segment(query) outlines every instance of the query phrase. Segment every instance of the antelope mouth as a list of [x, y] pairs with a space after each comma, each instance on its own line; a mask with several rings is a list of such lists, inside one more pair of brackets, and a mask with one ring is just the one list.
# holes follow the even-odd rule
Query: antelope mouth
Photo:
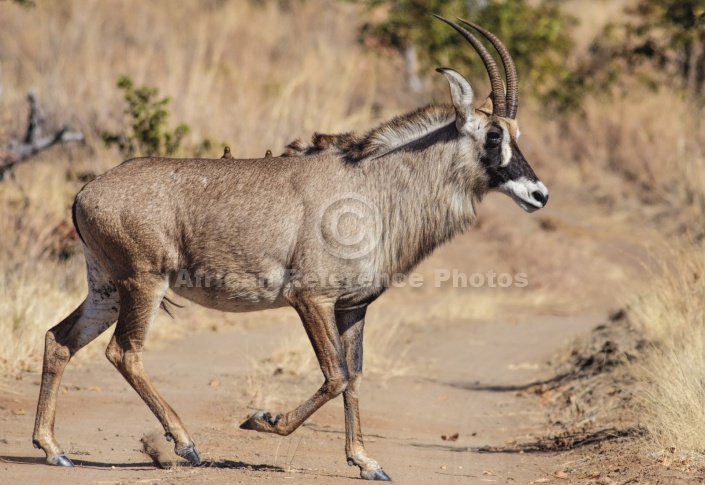
[[534, 212], [542, 208], [547, 204], [549, 196], [548, 191], [544, 184], [539, 181], [531, 181], [524, 177], [506, 182], [499, 187], [499, 190], [512, 198], [517, 204], [528, 213]]

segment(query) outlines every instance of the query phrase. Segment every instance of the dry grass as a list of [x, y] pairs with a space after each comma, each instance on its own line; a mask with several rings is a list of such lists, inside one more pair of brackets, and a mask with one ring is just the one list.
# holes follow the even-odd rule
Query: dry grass
[[705, 462], [705, 441], [704, 434], [705, 410], [702, 405], [705, 400], [705, 337], [701, 329], [697, 334], [693, 331], [692, 340], [678, 347], [667, 347], [662, 350], [655, 350], [644, 373], [652, 384], [645, 391], [643, 402], [643, 424], [649, 432], [649, 437], [657, 450], [667, 450], [682, 458], [701, 463]]
[[[276, 151], [295, 136], [306, 136], [316, 130], [335, 131], [363, 126], [369, 122], [373, 107], [385, 109], [401, 97], [379, 92], [378, 78], [394, 79], [394, 66], [364, 54], [355, 44], [358, 9], [335, 2], [312, 1], [276, 2], [183, 2], [175, 9], [169, 2], [103, 1], [84, 2], [73, 0], [40, 5], [32, 11], [6, 5], [0, 24], [0, 44], [5, 59], [3, 104], [7, 113], [22, 112], [27, 89], [32, 86], [46, 102], [50, 119], [72, 119], [88, 130], [116, 125], [121, 109], [121, 94], [114, 86], [119, 75], [128, 74], [138, 83], [153, 85], [174, 99], [171, 106], [173, 117], [193, 126], [192, 142], [207, 137], [232, 143], [235, 156], [261, 156], [268, 147]], [[400, 78], [398, 85], [383, 84], [396, 92], [403, 84]]]
[[41, 163], [30, 173], [26, 169], [17, 174], [33, 181], [24, 191], [32, 211], [25, 208], [22, 194], [7, 181], [0, 193], [0, 268], [0, 353], [0, 368], [13, 372], [35, 368], [41, 356], [44, 341], [43, 334], [47, 327], [55, 323], [58, 315], [68, 315], [80, 302], [85, 282], [82, 276], [84, 263], [76, 257], [62, 263], [48, 254], [57, 224], [69, 216], [64, 203], [65, 195], [70, 189], [64, 181], [56, 177], [56, 168]]
[[647, 381], [640, 403], [643, 422], [656, 449], [674, 451], [678, 456], [705, 460], [705, 363], [705, 278], [705, 260], [702, 246], [691, 241], [677, 243], [672, 243], [662, 251], [663, 261], [658, 277], [654, 278], [648, 289], [631, 305], [631, 314], [634, 324], [654, 346], [646, 360], [633, 369], [633, 373]]
[[15, 267], [11, 278], [0, 278], [0, 313], [4, 316], [0, 328], [0, 368], [10, 372], [14, 372], [35, 369], [41, 358], [44, 342], [44, 331], [55, 322], [57, 315], [67, 315], [81, 302], [78, 296], [82, 290], [82, 285], [74, 276], [78, 274], [79, 269], [58, 265], [48, 265], [29, 261], [25, 261]]
[[[702, 186], [705, 181], [705, 153], [702, 142], [705, 137], [705, 127], [702, 122], [703, 109], [686, 102], [678, 95], [665, 90], [655, 93], [636, 86], [633, 92], [622, 98], [588, 100], [585, 105], [585, 116], [567, 124], [564, 119], [541, 123], [542, 128], [531, 133], [537, 155], [543, 160], [556, 160], [575, 165], [578, 171], [563, 174], [562, 182], [581, 186], [583, 194], [591, 196], [593, 201], [612, 207], [630, 198], [643, 207], [633, 207], [653, 215], [654, 211], [677, 208], [681, 212], [691, 212], [680, 216], [691, 216], [703, 213], [704, 203]], [[548, 169], [560, 166], [554, 163]]]
[[661, 248], [660, 267], [652, 279], [649, 291], [639, 296], [631, 305], [630, 313], [646, 338], [658, 344], [679, 347], [690, 341], [694, 331], [705, 331], [705, 324], [702, 319], [705, 307], [705, 258], [703, 258], [703, 249], [699, 243], [687, 239], [683, 240], [669, 241], [668, 246]]

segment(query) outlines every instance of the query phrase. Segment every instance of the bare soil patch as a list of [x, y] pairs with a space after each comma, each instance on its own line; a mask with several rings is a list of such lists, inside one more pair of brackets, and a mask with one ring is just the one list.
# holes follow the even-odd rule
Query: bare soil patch
[[658, 450], [646, 440], [647, 433], [638, 420], [640, 393], [648, 383], [637, 379], [629, 367], [644, 359], [654, 346], [644, 340], [632, 325], [626, 311], [619, 310], [576, 342], [568, 354], [556, 357], [561, 363], [555, 364], [556, 374], [547, 380], [534, 383], [521, 390], [520, 394], [531, 394], [539, 398], [547, 410], [547, 429], [544, 435], [533, 440], [501, 446], [498, 451], [528, 453], [557, 452], [565, 462], [561, 471], [565, 478], [572, 477], [577, 483], [608, 484], [646, 483], [659, 484], [702, 483], [705, 471], [702, 461], [695, 462], [679, 457], [673, 449]]

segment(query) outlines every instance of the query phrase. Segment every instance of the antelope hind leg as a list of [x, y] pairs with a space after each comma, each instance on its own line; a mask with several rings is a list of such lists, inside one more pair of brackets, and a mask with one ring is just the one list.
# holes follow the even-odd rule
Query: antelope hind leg
[[35, 448], [40, 448], [45, 452], [49, 464], [63, 466], [73, 466], [72, 462], [63, 452], [54, 435], [54, 427], [57, 397], [63, 372], [71, 357], [84, 346], [102, 333], [116, 321], [119, 305], [118, 295], [114, 286], [107, 280], [100, 282], [99, 275], [89, 275], [89, 294], [84, 302], [65, 319], [46, 333], [41, 383], [32, 442]]
[[191, 438], [177, 414], [157, 391], [144, 369], [142, 358], [142, 348], [149, 328], [153, 322], [168, 286], [167, 279], [151, 274], [138, 274], [118, 283], [121, 305], [115, 332], [106, 350], [106, 356], [147, 405], [163, 426], [167, 440], [174, 441], [175, 453], [195, 465], [200, 464], [200, 458]]

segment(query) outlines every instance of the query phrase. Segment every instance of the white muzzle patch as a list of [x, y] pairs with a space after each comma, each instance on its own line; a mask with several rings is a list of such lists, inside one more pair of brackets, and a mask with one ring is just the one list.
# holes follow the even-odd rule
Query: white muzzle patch
[[544, 184], [539, 181], [533, 182], [524, 177], [506, 182], [499, 187], [500, 191], [510, 196], [521, 208], [530, 213], [542, 208], [546, 205], [548, 198], [548, 191]]

